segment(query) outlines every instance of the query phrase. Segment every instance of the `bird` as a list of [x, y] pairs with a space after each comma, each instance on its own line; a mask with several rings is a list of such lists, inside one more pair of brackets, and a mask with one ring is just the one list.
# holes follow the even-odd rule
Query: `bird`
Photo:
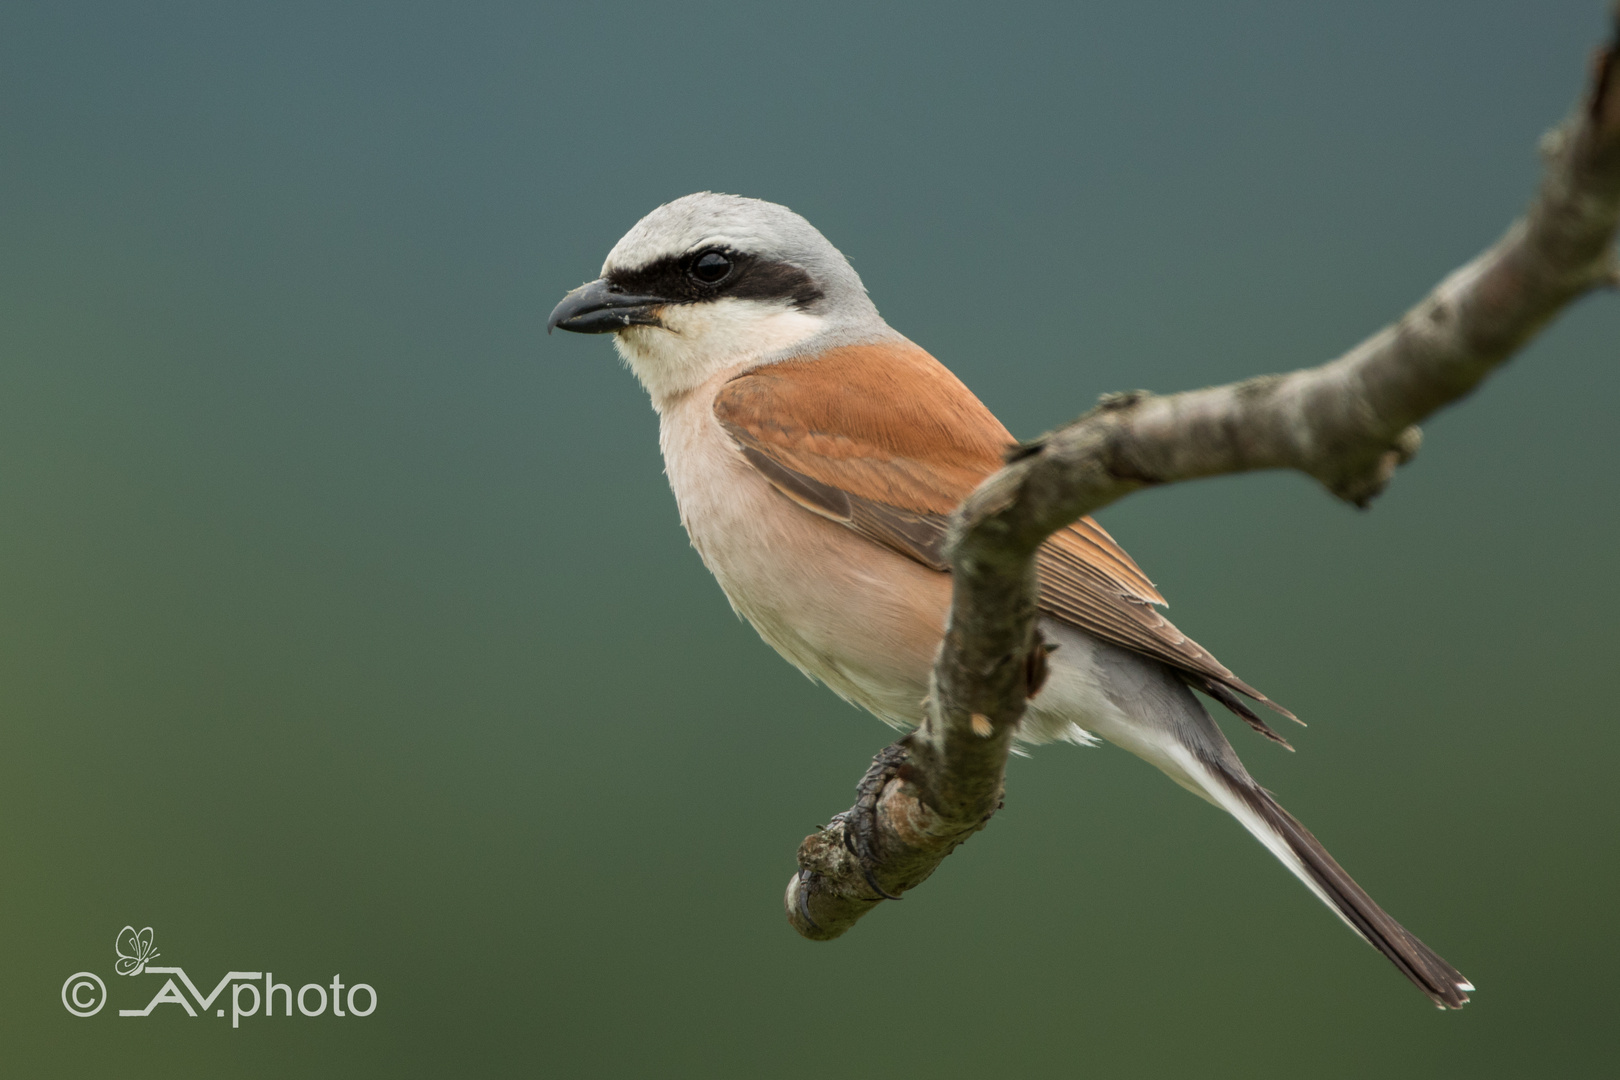
[[[690, 541], [734, 608], [786, 660], [845, 699], [902, 731], [922, 723], [932, 664], [943, 636], [951, 595], [944, 543], [950, 515], [978, 484], [1000, 468], [1015, 439], [973, 392], [933, 356], [884, 322], [850, 261], [805, 218], [776, 202], [704, 191], [673, 200], [649, 212], [611, 248], [597, 278], [567, 293], [549, 316], [548, 329], [612, 335], [616, 351], [645, 389], [657, 414], [665, 470]], [[1056, 532], [1038, 551], [1039, 627], [1051, 651], [1044, 683], [1016, 728], [1018, 744], [1110, 742], [1148, 761], [1184, 788], [1233, 816], [1312, 892], [1442, 1009], [1462, 1007], [1475, 987], [1453, 967], [1382, 910], [1303, 825], [1253, 779], [1194, 690], [1202, 691], [1270, 738], [1283, 741], [1242, 699], [1294, 716], [1237, 676], [1158, 613], [1165, 599], [1123, 548], [1089, 516]]]

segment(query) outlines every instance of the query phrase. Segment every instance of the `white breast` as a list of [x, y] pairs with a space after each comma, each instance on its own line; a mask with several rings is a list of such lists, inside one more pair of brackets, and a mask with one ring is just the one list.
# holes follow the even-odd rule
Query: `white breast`
[[779, 494], [744, 460], [713, 416], [713, 395], [733, 372], [723, 372], [690, 394], [661, 402], [661, 443], [668, 476], [691, 541], [733, 605], [775, 649], [806, 674], [895, 726], [909, 726], [920, 721], [922, 700], [950, 601], [948, 578], [863, 539], [843, 527], [811, 514]]
[[[693, 392], [658, 402], [665, 468], [691, 541], [737, 612], [754, 626], [764, 640], [804, 673], [896, 727], [910, 727], [921, 721], [929, 675], [943, 632], [950, 601], [950, 578], [860, 537], [847, 528], [809, 512], [778, 493], [742, 457], [712, 414], [713, 397], [742, 365], [716, 375]], [[1101, 694], [1093, 667], [1095, 643], [1077, 629], [1050, 627], [1047, 635], [1063, 645], [1052, 658], [1052, 677], [1021, 724], [1020, 741], [1036, 743], [1056, 740], [1090, 743], [1093, 724], [1109, 735], [1118, 710]]]

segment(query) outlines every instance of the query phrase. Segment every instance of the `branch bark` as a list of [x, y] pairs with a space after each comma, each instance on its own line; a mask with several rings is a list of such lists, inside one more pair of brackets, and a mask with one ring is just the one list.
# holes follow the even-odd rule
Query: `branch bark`
[[924, 725], [880, 753], [858, 788], [858, 803], [802, 842], [785, 900], [789, 921], [800, 934], [819, 941], [837, 937], [878, 904], [916, 886], [1000, 807], [1007, 756], [1023, 707], [1044, 673], [1045, 651], [1036, 627], [1035, 552], [1052, 532], [1139, 489], [1198, 478], [1266, 469], [1295, 469], [1314, 477], [1338, 498], [1364, 508], [1419, 449], [1419, 421], [1468, 394], [1572, 301], [1592, 290], [1620, 285], [1614, 238], [1620, 218], [1620, 10], [1617, 4], [1612, 40], [1594, 56], [1588, 89], [1573, 115], [1544, 138], [1545, 176], [1527, 212], [1493, 246], [1446, 278], [1413, 309], [1339, 358], [1321, 366], [1168, 396], [1139, 392], [1106, 396], [1094, 409], [1063, 429], [1010, 450], [1007, 466], [983, 483], [955, 514], [950, 551], [954, 598]]

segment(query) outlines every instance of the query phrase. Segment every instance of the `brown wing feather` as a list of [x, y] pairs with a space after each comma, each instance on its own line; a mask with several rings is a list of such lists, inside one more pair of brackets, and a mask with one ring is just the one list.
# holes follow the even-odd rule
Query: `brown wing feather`
[[[778, 490], [802, 506], [938, 571], [948, 570], [942, 551], [949, 514], [983, 479], [999, 468], [1012, 436], [960, 381], [926, 352], [906, 341], [834, 349], [813, 359], [769, 364], [735, 377], [717, 393], [713, 412], [745, 457]], [[1152, 608], [1165, 599], [1112, 537], [1088, 516], [1054, 535], [1037, 555], [1042, 610], [1104, 640], [1154, 658], [1183, 672], [1196, 687], [1235, 690], [1293, 717], [1234, 674]]]
[[1138, 598], [1148, 603], [1165, 605], [1167, 601], [1130, 557], [1099, 524], [1089, 517], [1084, 517], [1066, 529], [1054, 534], [1051, 543], [1067, 552], [1072, 551], [1075, 558], [1096, 565], [1114, 581]]

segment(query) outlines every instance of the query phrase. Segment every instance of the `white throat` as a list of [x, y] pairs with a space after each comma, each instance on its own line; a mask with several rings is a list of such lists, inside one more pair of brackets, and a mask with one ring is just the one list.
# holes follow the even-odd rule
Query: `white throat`
[[717, 372], [777, 353], [820, 332], [827, 321], [783, 302], [724, 298], [694, 304], [672, 304], [659, 309], [663, 327], [633, 326], [614, 334], [614, 347], [649, 393], [655, 408], [662, 412], [666, 403], [696, 388]]

